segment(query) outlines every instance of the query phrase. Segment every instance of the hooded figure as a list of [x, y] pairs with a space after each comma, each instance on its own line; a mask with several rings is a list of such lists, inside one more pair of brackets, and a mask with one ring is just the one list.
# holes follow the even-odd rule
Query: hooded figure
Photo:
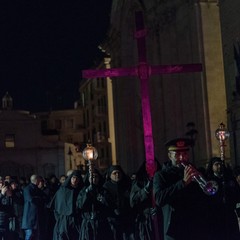
[[77, 199], [77, 207], [80, 209], [82, 220], [80, 231], [79, 240], [97, 240], [110, 239], [110, 228], [107, 221], [107, 210], [105, 202], [103, 196], [103, 190], [102, 186], [104, 182], [104, 180], [102, 176], [98, 170], [95, 168], [91, 176], [89, 173], [86, 174], [84, 180], [84, 187], [80, 192]]
[[113, 165], [108, 169], [106, 177], [106, 181], [103, 186], [104, 190], [104, 198], [106, 202], [108, 209], [108, 221], [110, 225], [112, 231], [112, 235], [111, 239], [115, 240], [122, 239], [132, 239], [133, 235], [134, 217], [133, 212], [130, 206], [130, 199], [131, 181], [129, 177], [125, 174], [120, 165]]
[[53, 240], [72, 239], [78, 239], [80, 224], [80, 218], [77, 209], [76, 205], [77, 197], [80, 191], [83, 186], [83, 182], [80, 170], [74, 170], [68, 177], [64, 183], [57, 191], [52, 201], [51, 207], [55, 210], [54, 211], [56, 222], [53, 235]]
[[[146, 170], [146, 164], [145, 160], [136, 173], [136, 178], [133, 182], [131, 190], [130, 199], [130, 203], [132, 208], [133, 208], [136, 215], [135, 222], [135, 228], [134, 235], [135, 239], [144, 240], [154, 240], [156, 235], [160, 237], [160, 228], [159, 224], [163, 222], [160, 220], [161, 215], [161, 211], [156, 211], [158, 210], [154, 203], [153, 199], [152, 190], [152, 181], [149, 177]], [[158, 161], [155, 160], [156, 170], [159, 170], [161, 167]]]
[[230, 169], [225, 166], [221, 158], [217, 157], [212, 157], [208, 163], [207, 174], [208, 180], [217, 182], [218, 186], [218, 190], [216, 194], [211, 197], [211, 201], [209, 203], [209, 216], [208, 220], [211, 227], [210, 235], [212, 240], [218, 239], [231, 240], [235, 240], [240, 239], [240, 235], [237, 216], [236, 215], [235, 210], [237, 203], [240, 203], [240, 196], [237, 184], [234, 178], [233, 173]]

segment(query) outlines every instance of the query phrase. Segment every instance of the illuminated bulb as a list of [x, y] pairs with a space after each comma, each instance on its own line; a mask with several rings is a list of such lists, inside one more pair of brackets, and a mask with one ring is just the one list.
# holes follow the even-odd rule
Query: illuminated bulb
[[226, 129], [224, 124], [222, 122], [219, 126], [219, 128], [215, 131], [215, 135], [218, 140], [223, 141], [228, 139], [230, 135], [229, 131]]
[[83, 158], [86, 160], [96, 160], [98, 156], [98, 151], [97, 153], [96, 147], [95, 149], [92, 145], [91, 147], [91, 144], [87, 144], [87, 146], [83, 151]]

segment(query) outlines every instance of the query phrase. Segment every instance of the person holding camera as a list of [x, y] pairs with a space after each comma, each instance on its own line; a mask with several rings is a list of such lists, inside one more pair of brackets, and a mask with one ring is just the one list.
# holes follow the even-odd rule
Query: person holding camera
[[9, 219], [12, 215], [13, 217], [13, 210], [12, 191], [8, 181], [3, 182], [5, 183], [2, 182], [1, 186], [0, 199], [0, 239], [3, 240], [10, 240], [11, 238], [11, 236], [9, 226]]

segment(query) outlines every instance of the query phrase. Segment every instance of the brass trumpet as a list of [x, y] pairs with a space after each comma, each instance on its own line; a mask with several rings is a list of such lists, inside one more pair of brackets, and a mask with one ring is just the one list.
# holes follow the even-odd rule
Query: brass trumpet
[[179, 163], [184, 167], [190, 165], [190, 167], [194, 170], [195, 174], [193, 177], [193, 180], [197, 182], [205, 194], [210, 195], [208, 196], [215, 195], [218, 190], [218, 185], [216, 181], [208, 181], [203, 177], [201, 173], [196, 170], [192, 165], [186, 162], [182, 161]]

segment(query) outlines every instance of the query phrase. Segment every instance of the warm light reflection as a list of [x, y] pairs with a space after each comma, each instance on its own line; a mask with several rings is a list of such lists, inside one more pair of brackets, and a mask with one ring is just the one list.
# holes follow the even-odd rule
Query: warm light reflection
[[93, 150], [91, 149], [87, 149], [85, 153], [87, 160], [93, 159]]
[[224, 124], [222, 123], [221, 123], [215, 133], [216, 138], [221, 141], [224, 141], [228, 139], [230, 135], [229, 131], [226, 129]]
[[83, 151], [83, 157], [84, 159], [89, 161], [94, 160], [96, 160], [98, 156], [98, 151], [97, 153], [96, 147], [95, 149], [92, 145], [91, 147], [91, 144], [87, 144], [87, 146]]

